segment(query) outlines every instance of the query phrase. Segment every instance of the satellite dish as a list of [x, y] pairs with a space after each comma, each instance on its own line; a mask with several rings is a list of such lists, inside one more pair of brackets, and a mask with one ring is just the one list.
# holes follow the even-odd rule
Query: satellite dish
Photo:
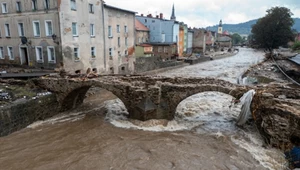
[[21, 40], [22, 44], [27, 44], [28, 41], [26, 37], [21, 37]]

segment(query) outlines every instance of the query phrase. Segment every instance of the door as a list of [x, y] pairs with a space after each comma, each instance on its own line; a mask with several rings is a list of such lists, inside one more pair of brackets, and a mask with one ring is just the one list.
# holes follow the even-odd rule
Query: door
[[27, 65], [28, 67], [29, 63], [28, 52], [27, 47], [20, 47], [20, 53], [21, 61], [21, 65]]

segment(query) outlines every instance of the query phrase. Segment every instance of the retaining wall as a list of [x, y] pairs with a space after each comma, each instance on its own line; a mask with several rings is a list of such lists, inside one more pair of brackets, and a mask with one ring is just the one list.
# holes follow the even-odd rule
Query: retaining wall
[[35, 99], [25, 100], [26, 99], [17, 101], [10, 105], [5, 106], [0, 108], [0, 137], [8, 135], [14, 132], [24, 128], [38, 120], [43, 120], [51, 117], [57, 114], [58, 114], [58, 103], [54, 94], [49, 95], [45, 96]]

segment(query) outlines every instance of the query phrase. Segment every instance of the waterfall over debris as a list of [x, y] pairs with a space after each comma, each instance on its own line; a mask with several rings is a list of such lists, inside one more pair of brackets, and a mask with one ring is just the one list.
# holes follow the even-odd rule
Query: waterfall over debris
[[236, 124], [240, 126], [244, 125], [248, 119], [249, 119], [251, 115], [251, 111], [250, 107], [253, 97], [255, 94], [255, 90], [251, 89], [253, 90], [251, 90], [246, 93], [240, 98], [240, 102], [242, 105], [241, 112], [237, 120]]

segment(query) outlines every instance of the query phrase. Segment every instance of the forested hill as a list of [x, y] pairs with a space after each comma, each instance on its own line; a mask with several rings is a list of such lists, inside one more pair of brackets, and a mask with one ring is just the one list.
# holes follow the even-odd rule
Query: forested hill
[[[251, 27], [256, 23], [258, 19], [254, 19], [256, 20], [251, 20], [247, 22], [236, 24], [223, 24], [223, 31], [227, 30], [228, 31], [231, 33], [246, 34], [250, 34], [251, 32]], [[296, 29], [299, 33], [300, 31], [300, 18], [294, 18], [295, 22], [293, 29]], [[218, 29], [218, 25], [213, 26], [207, 27], [207, 29], [213, 31], [217, 31]]]

